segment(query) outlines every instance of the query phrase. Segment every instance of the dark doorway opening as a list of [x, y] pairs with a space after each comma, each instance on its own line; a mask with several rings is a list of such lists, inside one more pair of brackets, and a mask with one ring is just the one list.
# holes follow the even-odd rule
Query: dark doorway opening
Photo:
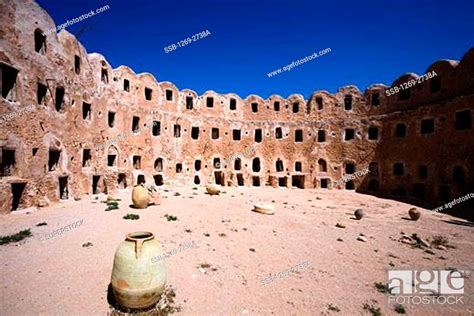
[[292, 186], [295, 187], [302, 189], [304, 189], [304, 184], [305, 176], [303, 175], [293, 175], [292, 178]]
[[324, 178], [320, 180], [320, 187], [323, 188], [328, 188], [329, 184], [329, 180], [326, 178]]
[[46, 52], [46, 35], [40, 29], [36, 29], [34, 32], [35, 51], [40, 53], [44, 55]]
[[354, 190], [355, 188], [354, 182], [351, 180], [350, 180], [346, 182], [345, 187], [346, 190]]
[[215, 178], [215, 182], [216, 184], [224, 186], [224, 175], [222, 171], [215, 171], [214, 174]]
[[91, 150], [89, 149], [83, 149], [83, 156], [82, 167], [89, 167], [92, 158], [91, 154]]
[[55, 101], [55, 107], [58, 112], [59, 112], [62, 110], [64, 102], [65, 90], [63, 87], [58, 87], [56, 88]]
[[141, 156], [133, 156], [132, 161], [133, 159], [133, 167], [136, 169], [140, 169], [141, 167]]
[[118, 185], [119, 189], [125, 189], [127, 188], [126, 175], [124, 173], [120, 173], [119, 175], [118, 173]]
[[26, 183], [13, 183], [11, 184], [12, 196], [12, 207], [11, 209], [12, 211], [17, 210], [21, 203], [22, 198], [24, 190], [26, 186]]
[[450, 201], [451, 199], [451, 188], [447, 185], [439, 185], [439, 200], [445, 202]]
[[0, 76], [1, 74], [0, 88], [1, 96], [9, 101], [15, 101], [16, 97], [16, 91], [15, 87], [18, 70], [14, 68], [4, 64], [0, 63]]
[[143, 184], [147, 183], [146, 182], [145, 176], [142, 174], [141, 174], [137, 176], [137, 183], [138, 185]]
[[283, 172], [284, 170], [284, 168], [282, 160], [278, 159], [277, 158], [276, 165], [276, 171], [279, 172]]
[[157, 158], [154, 163], [154, 169], [158, 172], [162, 172], [163, 170], [163, 159], [161, 158]]
[[237, 170], [241, 170], [241, 160], [240, 158], [236, 158], [234, 162], [234, 170], [239, 171]]
[[379, 184], [378, 180], [374, 179], [371, 179], [368, 184], [368, 190], [374, 192], [378, 192], [379, 190]]
[[416, 198], [423, 198], [425, 194], [426, 190], [426, 185], [421, 183], [414, 183], [412, 189], [412, 195]]
[[1, 174], [1, 176], [11, 176], [13, 173], [15, 166], [16, 161], [15, 158], [15, 150], [13, 149], [8, 149], [2, 148], [1, 166], [0, 170]]
[[153, 176], [155, 184], [155, 185], [160, 186], [162, 186], [164, 184], [164, 180], [162, 175], [160, 174], [158, 174]]
[[278, 182], [280, 187], [287, 187], [288, 181], [287, 177], [279, 177]]
[[61, 151], [57, 150], [50, 149], [49, 151], [48, 168], [49, 171], [53, 171], [57, 169], [60, 157]]
[[117, 161], [116, 157], [118, 157], [114, 154], [109, 154], [107, 160], [107, 165], [110, 166], [116, 166], [116, 161]]
[[37, 103], [39, 104], [43, 104], [44, 101], [47, 93], [47, 89], [46, 85], [45, 85], [41, 83], [37, 83]]
[[242, 174], [240, 173], [238, 174], [237, 175], [237, 180], [238, 186], [244, 186], [244, 179]]
[[62, 176], [58, 178], [59, 184], [59, 195], [60, 199], [65, 200], [66, 200], [69, 198], [68, 193], [69, 195], [68, 188], [68, 176]]
[[259, 188], [260, 184], [260, 177], [256, 176], [253, 176], [252, 178], [252, 182], [253, 186], [258, 186]]
[[101, 180], [101, 176], [99, 175], [94, 175], [92, 180], [92, 194], [99, 194], [99, 181]]

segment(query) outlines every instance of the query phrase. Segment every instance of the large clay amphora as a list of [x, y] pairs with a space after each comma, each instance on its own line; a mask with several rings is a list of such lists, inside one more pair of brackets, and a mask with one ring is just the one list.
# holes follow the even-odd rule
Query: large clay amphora
[[155, 239], [153, 234], [149, 232], [135, 232], [127, 235], [125, 240], [118, 247], [115, 253], [111, 282], [114, 296], [117, 302], [120, 306], [133, 309], [150, 307], [156, 304], [165, 288], [166, 278], [166, 272], [163, 260], [151, 260], [159, 256], [163, 257], [163, 252], [161, 244]]
[[149, 202], [149, 195], [148, 191], [144, 186], [140, 185], [137, 185], [133, 188], [132, 193], [132, 200], [134, 207], [141, 209], [145, 208], [148, 206]]

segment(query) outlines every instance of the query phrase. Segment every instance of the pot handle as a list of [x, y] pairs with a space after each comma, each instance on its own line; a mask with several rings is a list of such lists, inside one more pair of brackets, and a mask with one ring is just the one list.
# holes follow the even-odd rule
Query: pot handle
[[142, 251], [142, 248], [144, 240], [135, 240], [135, 255], [137, 260], [140, 256]]

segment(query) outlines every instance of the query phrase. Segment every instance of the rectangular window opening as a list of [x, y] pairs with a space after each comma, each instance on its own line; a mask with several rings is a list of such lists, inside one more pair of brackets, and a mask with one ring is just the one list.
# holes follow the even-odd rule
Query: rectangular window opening
[[40, 104], [45, 104], [47, 91], [47, 86], [43, 84], [38, 82], [37, 85], [37, 103]]
[[231, 97], [229, 106], [230, 110], [236, 110], [237, 106], [237, 104], [236, 99], [232, 98]]
[[434, 119], [423, 119], [421, 122], [421, 134], [430, 134], [434, 132]]
[[192, 110], [193, 108], [193, 97], [189, 96], [187, 96], [186, 99], [186, 109], [188, 110]]
[[177, 138], [181, 137], [181, 126], [177, 124], [175, 124], [174, 127], [174, 137]]
[[252, 103], [251, 104], [251, 108], [253, 113], [254, 113], [258, 112], [258, 103], [254, 103], [256, 102]]
[[165, 92], [166, 96], [166, 100], [168, 101], [172, 101], [173, 99], [173, 91], [168, 89], [167, 88]]
[[219, 138], [219, 129], [217, 128], [212, 128], [211, 131], [211, 136], [213, 140], [214, 138], [214, 140]]
[[80, 74], [80, 69], [81, 61], [79, 56], [77, 55], [75, 55], [74, 60], [74, 66], [75, 72], [76, 74]]
[[303, 131], [298, 129], [299, 130], [295, 130], [295, 142], [303, 142]]
[[60, 112], [63, 108], [64, 103], [65, 89], [62, 87], [58, 87], [56, 88], [55, 101], [55, 105], [56, 111]]
[[130, 81], [128, 79], [124, 79], [123, 84], [123, 90], [129, 92], [130, 92]]
[[3, 98], [9, 101], [16, 101], [16, 82], [18, 70], [14, 68], [4, 64], [0, 63], [0, 92]]
[[344, 138], [345, 141], [354, 139], [355, 133], [354, 129], [345, 129]]
[[152, 135], [155, 136], [159, 136], [161, 132], [161, 125], [160, 121], [153, 121], [152, 131]]
[[136, 169], [141, 169], [141, 157], [142, 156], [134, 155], [132, 159], [133, 161], [133, 168]]
[[232, 132], [233, 136], [233, 140], [236, 141], [240, 141], [241, 139], [241, 130], [235, 129], [234, 128]]
[[117, 164], [117, 155], [115, 154], [109, 154], [107, 157], [107, 165], [111, 167], [116, 166]]
[[255, 132], [254, 138], [255, 142], [259, 143], [262, 142], [263, 135], [262, 134], [262, 129], [256, 129]]
[[275, 130], [275, 138], [278, 139], [282, 139], [283, 136], [282, 129], [281, 127], [277, 127]]
[[48, 170], [51, 171], [55, 171], [57, 168], [59, 163], [61, 152], [62, 151], [58, 150], [50, 149], [49, 151], [48, 166]]
[[82, 167], [90, 167], [91, 160], [92, 158], [91, 154], [91, 150], [89, 149], [83, 149], [83, 156]]
[[191, 138], [195, 140], [197, 140], [199, 137], [199, 127], [192, 127], [191, 132]]
[[148, 101], [151, 101], [152, 99], [152, 89], [151, 89], [147, 87], [145, 87], [144, 91], [145, 95], [145, 99]]
[[140, 122], [140, 118], [137, 116], [133, 116], [132, 121], [132, 132], [137, 133], [138, 133], [140, 128], [139, 124]]
[[212, 97], [207, 97], [206, 100], [206, 106], [210, 108], [212, 108], [214, 105], [214, 98]]
[[82, 115], [84, 120], [91, 120], [91, 104], [84, 102], [83, 101], [82, 111]]
[[468, 108], [467, 110], [459, 111], [455, 113], [455, 129], [458, 130], [464, 130], [471, 129], [472, 125], [471, 114], [471, 112]]
[[1, 166], [0, 168], [1, 176], [11, 176], [13, 173], [16, 164], [15, 151], [14, 149], [10, 149], [2, 148]]

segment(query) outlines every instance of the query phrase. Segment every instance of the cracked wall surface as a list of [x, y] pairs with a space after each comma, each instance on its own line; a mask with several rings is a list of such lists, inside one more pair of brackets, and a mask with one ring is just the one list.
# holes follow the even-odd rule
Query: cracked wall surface
[[[63, 199], [79, 198], [87, 194], [108, 193], [144, 181], [158, 185], [202, 185], [210, 182], [228, 185], [345, 189], [392, 197], [404, 197], [418, 201], [436, 204], [473, 191], [474, 175], [474, 134], [472, 124], [474, 109], [474, 49], [470, 49], [460, 61], [438, 60], [428, 67], [424, 73], [435, 71], [438, 76], [411, 87], [408, 92], [386, 96], [387, 85], [374, 84], [362, 92], [355, 86], [342, 87], [334, 94], [324, 91], [316, 91], [306, 100], [302, 95], [294, 94], [286, 98], [276, 95], [264, 99], [254, 94], [243, 99], [234, 93], [220, 94], [210, 90], [201, 95], [189, 89], [180, 90], [171, 82], [159, 81], [149, 73], [137, 74], [127, 66], [112, 68], [103, 55], [88, 52], [75, 37], [65, 30], [44, 36], [43, 31], [56, 27], [49, 14], [34, 2], [6, 0], [0, 4], [0, 64], [1, 78], [0, 115], [22, 113], [13, 118], [4, 117], [0, 126], [1, 167], [0, 182], [0, 214], [32, 206], [45, 206]], [[368, 167], [370, 171], [367, 175], [335, 185], [335, 180]], [[393, 81], [392, 87], [417, 78], [417, 74], [407, 73]], [[346, 140], [351, 128], [354, 139]], [[21, 111], [33, 105], [32, 111]]]

